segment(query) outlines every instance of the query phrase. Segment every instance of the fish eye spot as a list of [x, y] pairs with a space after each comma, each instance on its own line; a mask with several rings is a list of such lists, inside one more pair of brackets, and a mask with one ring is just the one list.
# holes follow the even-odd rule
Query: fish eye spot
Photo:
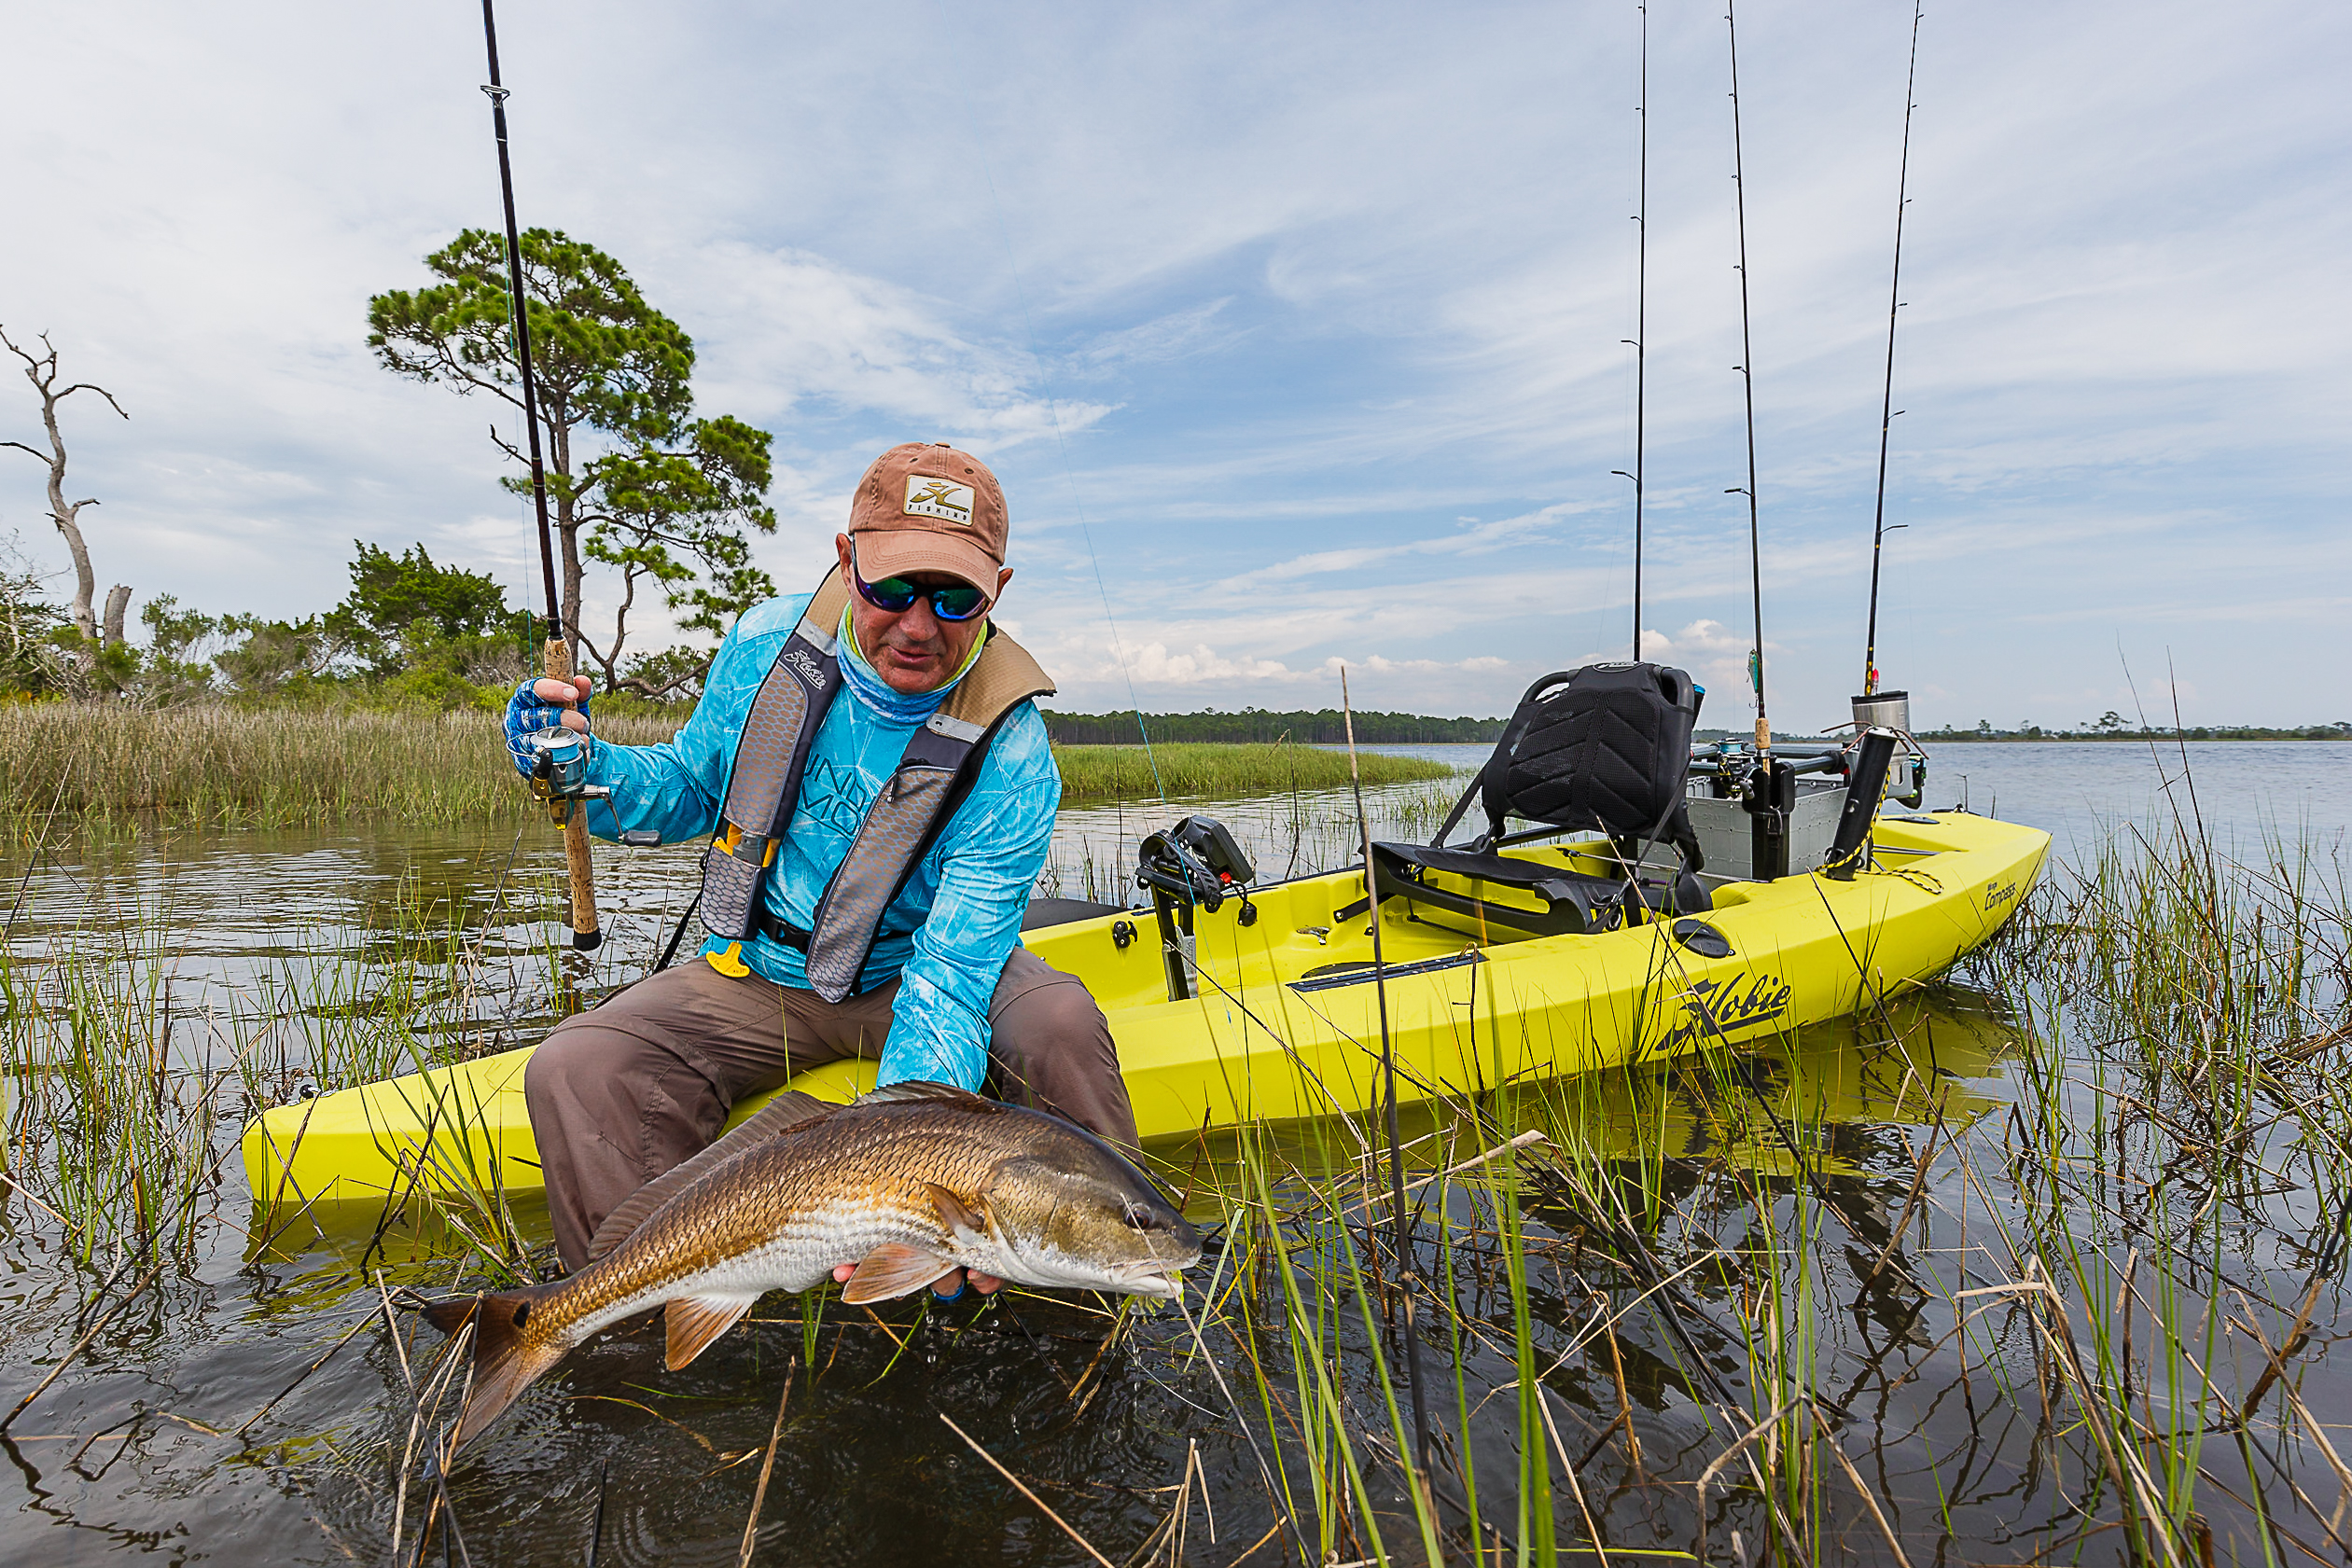
[[523, 1327], [531, 1310], [530, 1303], [524, 1302], [517, 1305], [514, 1311], [512, 1322], [517, 1328]]

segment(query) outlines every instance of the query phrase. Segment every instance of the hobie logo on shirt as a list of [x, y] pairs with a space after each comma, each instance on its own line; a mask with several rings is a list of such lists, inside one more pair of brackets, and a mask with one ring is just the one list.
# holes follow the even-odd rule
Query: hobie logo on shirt
[[975, 494], [972, 487], [920, 475], [910, 475], [907, 479], [906, 498], [903, 508], [905, 514], [940, 519], [968, 528], [972, 522]]

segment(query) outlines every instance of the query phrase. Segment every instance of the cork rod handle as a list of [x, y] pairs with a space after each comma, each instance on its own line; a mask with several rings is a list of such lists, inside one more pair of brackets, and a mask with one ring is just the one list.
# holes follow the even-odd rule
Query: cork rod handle
[[[584, 951], [595, 950], [602, 941], [586, 819], [586, 801], [576, 805], [564, 827], [570, 896], [570, 918], [574, 949]], [[561, 637], [547, 639], [543, 648], [543, 673], [549, 677], [568, 680], [574, 672], [568, 643]]]

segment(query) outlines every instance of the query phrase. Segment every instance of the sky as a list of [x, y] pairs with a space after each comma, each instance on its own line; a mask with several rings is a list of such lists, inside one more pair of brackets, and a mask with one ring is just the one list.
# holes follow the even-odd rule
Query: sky
[[[1746, 4], [1737, 12], [1748, 305], [1744, 340], [1727, 25], [1720, 5], [1657, 4], [1648, 21], [1647, 290], [1640, 288], [1641, 12], [1633, 5], [624, 5], [504, 0], [499, 15], [520, 215], [612, 253], [697, 343], [696, 406], [773, 432], [779, 529], [756, 556], [786, 591], [814, 586], [866, 463], [898, 440], [950, 440], [985, 457], [1008, 491], [1016, 576], [999, 613], [1080, 711], [1329, 707], [1383, 709], [1494, 715], [1544, 673], [1631, 652], [1635, 438], [1644, 432], [1643, 655], [1687, 668], [1710, 690], [1702, 722], [1746, 728], [1753, 613], [1743, 375], [1749, 365], [1767, 697], [1782, 731], [1840, 722], [1862, 674], [1912, 7], [1889, 1]], [[2352, 11], [2301, 4], [1989, 4], [1929, 7], [1920, 26], [1887, 470], [1878, 662], [1918, 724], [2076, 726], [2110, 709], [2200, 723], [2352, 719], [2347, 432]], [[530, 604], [537, 574], [527, 506], [499, 489], [493, 406], [386, 372], [365, 346], [368, 297], [428, 281], [421, 257], [499, 212], [478, 7], [448, 0], [400, 7], [87, 3], [16, 10], [0, 132], [10, 155], [0, 323], [20, 343], [49, 332], [70, 378], [103, 383], [130, 416], [77, 396], [63, 420], [99, 579], [212, 611], [300, 617], [341, 597], [355, 538], [493, 573]], [[0, 529], [47, 569], [66, 565], [32, 458], [0, 450]], [[0, 439], [41, 440], [31, 390], [0, 374]], [[591, 576], [588, 626], [608, 625], [617, 587]]]

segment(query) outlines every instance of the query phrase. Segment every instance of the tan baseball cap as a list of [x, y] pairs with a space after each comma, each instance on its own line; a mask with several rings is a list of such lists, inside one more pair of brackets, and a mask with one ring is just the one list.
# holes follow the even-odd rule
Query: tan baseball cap
[[890, 576], [936, 572], [952, 576], [995, 594], [1006, 550], [1009, 522], [1001, 488], [992, 471], [977, 457], [945, 444], [906, 443], [885, 451], [869, 467], [854, 496], [849, 525], [860, 571], [870, 582]]

